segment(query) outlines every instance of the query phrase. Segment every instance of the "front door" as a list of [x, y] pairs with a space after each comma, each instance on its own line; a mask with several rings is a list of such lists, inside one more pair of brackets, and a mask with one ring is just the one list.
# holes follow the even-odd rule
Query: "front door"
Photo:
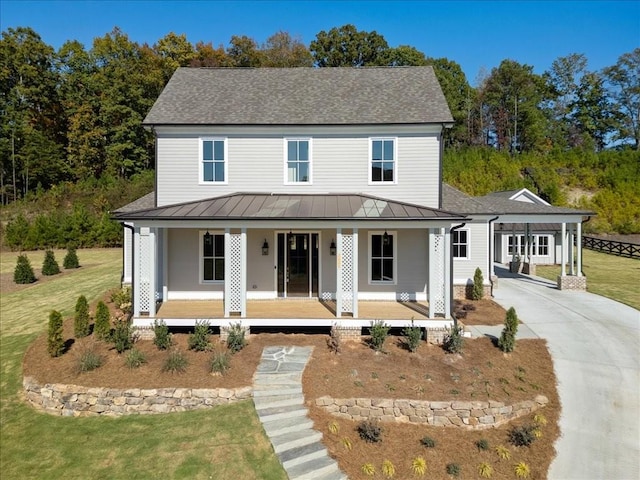
[[278, 296], [303, 297], [317, 296], [318, 288], [318, 234], [314, 233], [279, 233], [278, 238]]

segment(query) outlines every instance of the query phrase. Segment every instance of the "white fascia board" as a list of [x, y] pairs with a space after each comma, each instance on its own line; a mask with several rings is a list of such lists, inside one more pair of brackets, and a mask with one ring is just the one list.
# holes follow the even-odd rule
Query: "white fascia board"
[[295, 230], [308, 229], [332, 229], [337, 228], [350, 229], [354, 228], [371, 229], [410, 229], [447, 228], [461, 223], [465, 220], [416, 220], [360, 221], [356, 222], [348, 220], [296, 220], [286, 219], [257, 221], [245, 220], [205, 220], [136, 220], [135, 224], [140, 227], [204, 229], [212, 229], [216, 227], [224, 228], [273, 229]]
[[385, 124], [363, 125], [231, 125], [213, 125], [155, 126], [154, 131], [158, 137], [169, 136], [200, 136], [215, 135], [222, 136], [259, 137], [270, 136], [279, 137], [292, 135], [297, 136], [320, 136], [343, 137], [379, 135], [405, 135], [438, 134], [443, 130], [443, 125], [439, 123], [431, 123], [429, 124]]
[[527, 223], [571, 223], [582, 222], [582, 221], [586, 215], [578, 214], [524, 214], [520, 215], [516, 214], [509, 214], [505, 215], [499, 215], [499, 217], [496, 221], [496, 223], [514, 223], [518, 224]]
[[524, 196], [530, 199], [534, 203], [550, 206], [550, 204], [537, 195], [526, 188], [522, 188], [522, 189], [510, 197], [509, 198], [510, 200], [519, 201], [517, 197]]

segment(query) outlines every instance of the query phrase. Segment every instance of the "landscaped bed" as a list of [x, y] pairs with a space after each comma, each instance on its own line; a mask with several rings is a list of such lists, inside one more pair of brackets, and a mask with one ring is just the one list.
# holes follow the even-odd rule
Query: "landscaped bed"
[[[170, 351], [159, 350], [151, 340], [137, 341], [134, 347], [145, 355], [147, 361], [138, 368], [128, 368], [125, 363], [126, 353], [118, 354], [110, 343], [97, 341], [93, 335], [76, 341], [73, 336], [73, 318], [64, 321], [64, 335], [68, 351], [58, 358], [48, 356], [46, 334], [39, 337], [29, 348], [24, 359], [24, 375], [33, 377], [40, 383], [63, 383], [90, 387], [137, 388], [181, 387], [190, 388], [232, 388], [250, 386], [263, 348], [272, 345], [309, 345], [315, 348], [303, 375], [303, 391], [316, 429], [323, 432], [325, 444], [350, 479], [369, 478], [361, 471], [364, 464], [371, 463], [382, 479], [382, 462], [389, 459], [396, 471], [395, 478], [412, 478], [412, 461], [421, 456], [427, 463], [427, 478], [455, 478], [447, 473], [447, 464], [458, 464], [461, 478], [477, 478], [479, 465], [486, 462], [493, 469], [492, 478], [514, 478], [514, 464], [524, 461], [530, 468], [530, 478], [544, 478], [554, 454], [553, 444], [558, 435], [559, 404], [551, 360], [543, 340], [520, 340], [512, 354], [504, 354], [488, 339], [466, 339], [462, 354], [448, 354], [439, 346], [422, 343], [415, 353], [408, 352], [399, 336], [389, 336], [384, 345], [384, 352], [375, 352], [365, 341], [343, 343], [340, 354], [336, 354], [327, 346], [328, 334], [309, 335], [280, 333], [251, 335], [246, 347], [231, 357], [230, 367], [223, 376], [211, 374], [210, 363], [214, 351], [226, 350], [215, 334], [210, 337], [213, 352], [197, 352], [188, 349], [188, 334], [174, 334], [172, 350], [178, 349], [184, 353], [188, 363], [183, 374], [162, 371]], [[544, 395], [550, 402], [536, 413], [545, 417], [548, 423], [537, 427], [542, 436], [529, 447], [514, 447], [508, 441], [508, 433], [514, 426], [534, 424], [534, 414], [527, 415], [500, 427], [472, 432], [461, 427], [441, 427], [422, 425], [382, 423], [381, 442], [368, 443], [360, 439], [356, 430], [359, 422], [338, 418], [314, 405], [316, 399], [327, 395], [336, 398], [379, 398], [442, 401], [494, 401], [510, 404]], [[90, 348], [104, 360], [100, 367], [88, 372], [78, 373], [79, 355]], [[511, 459], [500, 459], [496, 451], [498, 444], [510, 448]], [[432, 449], [424, 447], [420, 440], [427, 436], [437, 443]], [[475, 443], [486, 439], [489, 448], [483, 451]]]

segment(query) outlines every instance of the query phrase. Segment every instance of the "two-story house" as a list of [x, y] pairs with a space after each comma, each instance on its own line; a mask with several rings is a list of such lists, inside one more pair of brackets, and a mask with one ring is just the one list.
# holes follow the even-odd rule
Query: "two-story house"
[[150, 326], [157, 317], [174, 326], [189, 326], [201, 319], [221, 328], [240, 320], [244, 326], [327, 326], [335, 324], [361, 329], [377, 318], [401, 327], [413, 318], [417, 325], [439, 330], [451, 324], [454, 260], [460, 263], [460, 285], [469, 284], [477, 265], [484, 271], [488, 286], [492, 263], [489, 255], [494, 214], [489, 209], [476, 218], [443, 208], [442, 163], [443, 132], [453, 121], [443, 94], [431, 67], [375, 68], [292, 68], [286, 69], [178, 68], [143, 122], [156, 136], [156, 191], [114, 213], [126, 228], [124, 278], [133, 288], [133, 322], [136, 327]]

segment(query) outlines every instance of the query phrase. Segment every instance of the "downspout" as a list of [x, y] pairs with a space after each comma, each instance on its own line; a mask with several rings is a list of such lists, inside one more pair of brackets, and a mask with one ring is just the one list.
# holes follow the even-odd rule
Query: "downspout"
[[488, 220], [488, 242], [489, 264], [489, 279], [491, 287], [491, 297], [493, 297], [493, 290], [494, 286], [493, 277], [493, 268], [491, 268], [493, 264], [493, 260], [492, 259], [494, 254], [493, 249], [493, 237], [496, 236], [491, 234], [491, 224], [497, 220], [500, 217], [498, 216]]
[[[131, 292], [131, 297], [132, 307], [133, 307], [134, 291], [135, 286], [134, 277], [135, 269], [134, 250], [135, 252], [134, 245], [134, 226], [128, 225], [124, 222], [120, 222], [124, 228], [130, 229], [131, 233], [131, 286], [130, 284]], [[124, 264], [124, 247], [123, 249], [123, 266]], [[132, 309], [132, 315], [133, 313], [133, 308]], [[124, 270], [123, 273], [124, 276]]]
[[[450, 281], [449, 279], [450, 287], [450, 312], [448, 312], [454, 321], [454, 326], [457, 327], [457, 319], [453, 313], [454, 297], [453, 279], [454, 275], [454, 270], [453, 265], [454, 267], [452, 248], [450, 248], [449, 254], [450, 268]], [[465, 226], [467, 222], [465, 222], [450, 229], [450, 236], [455, 231]], [[451, 240], [449, 243], [451, 247], [451, 242]]]

